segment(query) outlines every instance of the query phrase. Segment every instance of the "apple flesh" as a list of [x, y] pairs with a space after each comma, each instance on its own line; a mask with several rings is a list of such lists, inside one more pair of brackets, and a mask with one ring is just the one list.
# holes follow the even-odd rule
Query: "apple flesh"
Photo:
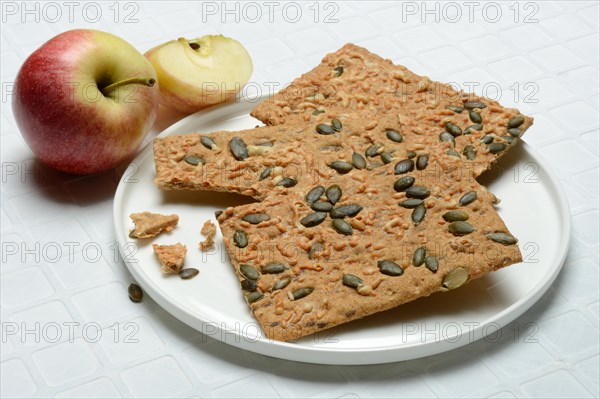
[[160, 101], [162, 105], [180, 112], [191, 113], [202, 109], [234, 98], [251, 77], [253, 69], [252, 61], [246, 49], [236, 40], [219, 35], [207, 35], [197, 39], [189, 40], [182, 38], [168, 42], [153, 48], [145, 53], [146, 58], [150, 61], [156, 70], [160, 87]]
[[58, 35], [43, 45], [27, 58], [17, 75], [12, 102], [13, 113], [19, 128], [26, 142], [41, 161], [64, 172], [76, 174], [92, 174], [104, 171], [118, 165], [132, 156], [154, 123], [159, 103], [159, 89], [155, 84], [157, 77], [152, 65], [132, 46], [124, 40], [107, 32], [80, 29], [68, 31]]

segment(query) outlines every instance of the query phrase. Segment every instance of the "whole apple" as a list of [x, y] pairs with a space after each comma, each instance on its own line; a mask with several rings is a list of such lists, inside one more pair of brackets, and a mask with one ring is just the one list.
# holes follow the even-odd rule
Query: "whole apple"
[[194, 39], [179, 38], [160, 45], [148, 50], [145, 54], [156, 70], [160, 84], [161, 104], [171, 109], [185, 113], [192, 113], [203, 109], [209, 106], [233, 99], [249, 80], [252, 74], [253, 66], [252, 59], [242, 44], [235, 40], [221, 35], [207, 35]]
[[133, 155], [154, 123], [159, 103], [159, 90], [156, 84], [156, 74], [150, 62], [125, 40], [106, 32], [80, 29], [65, 32], [51, 39], [29, 56], [18, 73], [14, 88], [12, 107], [17, 124], [25, 140], [37, 157], [43, 162], [62, 171], [75, 174], [92, 174], [104, 171], [118, 165]]

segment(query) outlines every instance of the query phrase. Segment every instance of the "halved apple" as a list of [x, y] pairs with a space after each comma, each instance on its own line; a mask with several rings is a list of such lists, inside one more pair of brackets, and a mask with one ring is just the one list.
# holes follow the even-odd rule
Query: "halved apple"
[[153, 65], [157, 73], [161, 97], [161, 104], [167, 107], [181, 112], [190, 113], [200, 110], [214, 104], [224, 102], [233, 98], [241, 90], [251, 77], [253, 66], [250, 56], [242, 44], [235, 40], [221, 35], [207, 35], [199, 38], [190, 40], [182, 38], [168, 42], [153, 48], [146, 52], [145, 56]]

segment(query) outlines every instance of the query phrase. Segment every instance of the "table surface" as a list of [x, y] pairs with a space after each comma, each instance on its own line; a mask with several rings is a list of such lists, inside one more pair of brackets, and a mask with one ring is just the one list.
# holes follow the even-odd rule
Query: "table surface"
[[[599, 397], [599, 6], [597, 1], [541, 2], [427, 2], [153, 2], [2, 3], [1, 48], [2, 103], [1, 108], [1, 225], [2, 247], [1, 284], [1, 397], [46, 397], [366, 397]], [[91, 177], [66, 176], [38, 164], [17, 130], [10, 106], [10, 86], [25, 58], [51, 36], [72, 28], [93, 28], [112, 32], [133, 43], [141, 52], [169, 39], [219, 33], [236, 38], [246, 46], [254, 61], [255, 72], [245, 95], [278, 89], [318, 63], [324, 54], [350, 41], [436, 80], [458, 83], [462, 88], [495, 97], [535, 118], [535, 125], [527, 132], [526, 141], [543, 156], [558, 176], [570, 203], [573, 228], [567, 260], [559, 277], [537, 304], [491, 339], [480, 340], [450, 352], [416, 360], [383, 365], [346, 367], [311, 365], [269, 358], [225, 345], [184, 325], [147, 297], [142, 304], [131, 304], [125, 291], [133, 279], [117, 256], [112, 221], [112, 202], [120, 174], [114, 171]], [[178, 119], [179, 115], [161, 109], [158, 119], [146, 142]]]

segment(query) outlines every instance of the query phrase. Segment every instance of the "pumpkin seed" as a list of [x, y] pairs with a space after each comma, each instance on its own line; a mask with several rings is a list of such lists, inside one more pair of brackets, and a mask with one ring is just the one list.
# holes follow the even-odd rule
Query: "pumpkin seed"
[[318, 116], [318, 115], [323, 113], [326, 111], [319, 109], [315, 109], [312, 113], [313, 116]]
[[271, 262], [261, 267], [261, 272], [264, 274], [278, 274], [283, 272], [287, 270], [287, 266], [283, 264], [274, 262]]
[[287, 188], [293, 187], [297, 184], [297, 180], [289, 177], [285, 177], [276, 184], [276, 186], [281, 186]]
[[327, 165], [331, 168], [335, 170], [339, 173], [341, 174], [345, 174], [349, 172], [353, 169], [353, 165], [352, 164], [345, 161], [335, 161]]
[[522, 135], [523, 131], [521, 128], [510, 128], [506, 131], [512, 136], [515, 137], [519, 137]]
[[406, 197], [411, 198], [424, 199], [430, 196], [430, 191], [427, 187], [421, 186], [412, 186], [406, 189]]
[[129, 285], [128, 289], [128, 293], [129, 297], [132, 302], [137, 303], [141, 302], [143, 298], [143, 292], [140, 286], [134, 283], [133, 283]]
[[347, 217], [353, 217], [357, 215], [363, 208], [362, 206], [352, 204], [350, 205], [345, 205], [339, 206], [331, 210], [329, 214], [332, 219], [335, 219]]
[[242, 220], [254, 225], [270, 220], [270, 216], [268, 214], [264, 213], [256, 213], [254, 214], [249, 214], [242, 217]]
[[473, 160], [476, 158], [476, 152], [477, 152], [474, 146], [470, 145], [466, 145], [463, 150], [463, 154], [467, 159], [472, 161]]
[[363, 285], [364, 283], [362, 279], [354, 275], [350, 274], [344, 274], [342, 280], [344, 285], [348, 286], [355, 289]]
[[275, 282], [275, 283], [271, 289], [272, 293], [274, 291], [280, 290], [286, 287], [290, 284], [291, 280], [290, 278], [284, 278]]
[[407, 153], [407, 157], [408, 159], [412, 159], [416, 157], [416, 155], [417, 155], [415, 151], [408, 151]]
[[472, 131], [481, 131], [483, 128], [483, 124], [474, 124], [467, 127], [464, 132], [465, 135], [470, 134], [471, 134]]
[[233, 240], [235, 245], [239, 248], [245, 248], [248, 244], [248, 238], [245, 232], [241, 230], [236, 230], [233, 235]]
[[331, 125], [333, 129], [334, 130], [338, 132], [342, 130], [342, 124], [340, 120], [335, 118], [331, 120]]
[[507, 127], [510, 128], [517, 128], [521, 126], [525, 121], [524, 117], [521, 115], [517, 115], [515, 116], [510, 118], [507, 124]]
[[308, 258], [312, 260], [314, 257], [316, 253], [323, 251], [324, 248], [322, 243], [318, 242], [316, 242], [312, 244], [307, 254]]
[[500, 232], [495, 232], [497, 233], [492, 233], [487, 235], [488, 238], [495, 242], [499, 243], [503, 245], [513, 245], [517, 243], [518, 241], [515, 237], [509, 234], [504, 233]]
[[332, 224], [333, 229], [337, 232], [344, 235], [352, 235], [353, 231], [351, 225], [343, 219], [333, 219]]
[[404, 270], [401, 266], [394, 262], [389, 260], [381, 260], [383, 261], [378, 261], [377, 265], [381, 273], [390, 276], [394, 276], [394, 277], [403, 275], [404, 271]]
[[404, 174], [414, 170], [415, 165], [413, 160], [411, 159], [406, 159], [397, 163], [394, 168], [394, 172], [396, 175], [400, 174]]
[[425, 154], [421, 155], [417, 158], [416, 165], [417, 170], [423, 170], [427, 167], [429, 159], [429, 155]]
[[459, 153], [454, 149], [448, 149], [446, 152], [447, 155], [459, 158], [461, 157]]
[[506, 146], [506, 144], [502, 143], [494, 142], [496, 143], [492, 143], [487, 146], [488, 151], [492, 154], [496, 154], [501, 152], [505, 150]]
[[415, 250], [413, 254], [412, 261], [413, 266], [417, 267], [421, 266], [425, 262], [426, 256], [426, 251], [425, 247], [420, 247]]
[[455, 137], [459, 136], [463, 134], [462, 129], [456, 125], [450, 122], [448, 122], [445, 124], [445, 128], [448, 133]]
[[252, 266], [248, 264], [240, 264], [239, 269], [240, 274], [246, 278], [246, 279], [255, 281], [259, 279], [260, 275], [258, 271]]
[[333, 206], [330, 202], [326, 201], [317, 201], [311, 205], [311, 209], [317, 212], [328, 212], [332, 210]]
[[394, 157], [393, 156], [391, 153], [387, 152], [383, 152], [380, 156], [381, 159], [384, 164], [388, 164], [392, 162]]
[[215, 217], [217, 218], [224, 212], [221, 210], [217, 210], [219, 211], [215, 211]]
[[431, 271], [435, 273], [438, 270], [439, 264], [438, 258], [434, 256], [427, 256], [425, 259], [425, 266]]
[[215, 141], [211, 138], [207, 136], [201, 136], [200, 140], [202, 145], [208, 149], [212, 150], [216, 145]]
[[343, 66], [338, 66], [332, 69], [335, 73], [335, 77], [338, 77], [342, 75], [344, 71], [344, 70]]
[[361, 154], [354, 152], [352, 156], [352, 163], [355, 168], [360, 169], [365, 169], [366, 167], [366, 161], [364, 157]]
[[458, 210], [450, 210], [442, 215], [442, 217], [445, 221], [449, 222], [464, 221], [468, 220], [469, 216], [466, 211]]
[[184, 157], [184, 161], [189, 164], [195, 166], [196, 166], [199, 164], [200, 164], [204, 165], [205, 163], [203, 159], [199, 157], [191, 155], [189, 155]]
[[468, 280], [469, 274], [465, 268], [459, 267], [449, 272], [444, 278], [442, 283], [442, 287], [449, 290], [458, 288], [464, 284]]
[[477, 193], [474, 191], [470, 191], [463, 195], [459, 200], [459, 205], [464, 206], [468, 205], [473, 202], [477, 199]]
[[448, 231], [454, 235], [456, 236], [460, 236], [467, 235], [475, 231], [476, 230], [472, 225], [465, 221], [454, 221], [448, 225]]
[[377, 155], [382, 145], [378, 144], [373, 144], [369, 146], [365, 152], [365, 155], [368, 157], [373, 157]]
[[328, 187], [325, 193], [325, 194], [327, 198], [331, 203], [335, 205], [338, 202], [342, 195], [342, 191], [340, 187], [337, 185], [333, 185], [329, 187]]
[[401, 143], [403, 141], [403, 137], [399, 131], [393, 129], [389, 129], [387, 130], [386, 131], [386, 137], [390, 140], [397, 143]]
[[319, 200], [319, 199], [325, 192], [325, 188], [322, 186], [317, 186], [313, 188], [306, 194], [305, 198], [308, 203], [311, 204]]
[[426, 210], [425, 206], [422, 204], [414, 208], [414, 209], [412, 213], [411, 218], [414, 224], [417, 225], [421, 223], [423, 221], [426, 214]]
[[404, 208], [413, 209], [423, 204], [423, 200], [419, 199], [409, 199], [402, 201], [399, 205]]
[[300, 221], [300, 222], [303, 226], [308, 227], [313, 227], [318, 225], [324, 221], [327, 216], [327, 213], [323, 212], [316, 212], [303, 217]]
[[303, 287], [291, 292], [291, 298], [289, 299], [296, 300], [297, 300], [305, 297], [311, 294], [314, 290], [314, 288], [310, 287]]
[[477, 124], [481, 124], [482, 122], [482, 117], [480, 113], [474, 110], [470, 110], [469, 113], [469, 117], [472, 122]]
[[272, 168], [270, 167], [266, 167], [260, 175], [259, 177], [259, 181], [261, 181], [265, 179], [270, 176], [271, 172], [272, 172]]
[[464, 107], [458, 106], [449, 105], [444, 108], [454, 111], [456, 113], [461, 113], [464, 109]]
[[251, 304], [263, 298], [264, 295], [260, 292], [256, 291], [254, 291], [246, 294], [245, 297], [248, 304]]
[[454, 146], [455, 144], [455, 140], [453, 135], [447, 132], [442, 132], [441, 134], [440, 132], [439, 138], [440, 142], [451, 142]]
[[235, 158], [240, 161], [245, 159], [249, 156], [247, 147], [244, 141], [239, 137], [235, 137], [230, 140], [229, 145], [230, 150]]
[[484, 144], [488, 144], [492, 143], [494, 139], [493, 136], [489, 135], [486, 135], [482, 137], [481, 140]]
[[186, 269], [182, 269], [179, 273], [180, 278], [185, 280], [190, 279], [194, 277], [199, 274], [199, 270], [195, 268], [184, 268]]
[[414, 185], [416, 179], [412, 176], [404, 176], [399, 179], [394, 183], [394, 187], [395, 191], [400, 192], [404, 191], [405, 190]]
[[335, 133], [334, 128], [326, 124], [322, 123], [318, 124], [316, 127], [317, 134], [318, 133], [322, 135], [331, 135]]
[[486, 106], [483, 102], [475, 101], [469, 101], [464, 103], [464, 107], [469, 110], [477, 108], [486, 108]]
[[242, 290], [247, 291], [253, 291], [257, 289], [258, 285], [256, 281], [247, 279], [245, 279], [240, 282], [240, 283]]
[[506, 135], [508, 136], [502, 136], [502, 138], [508, 142], [510, 144], [512, 144], [517, 138], [518, 137], [514, 137], [510, 135]]

